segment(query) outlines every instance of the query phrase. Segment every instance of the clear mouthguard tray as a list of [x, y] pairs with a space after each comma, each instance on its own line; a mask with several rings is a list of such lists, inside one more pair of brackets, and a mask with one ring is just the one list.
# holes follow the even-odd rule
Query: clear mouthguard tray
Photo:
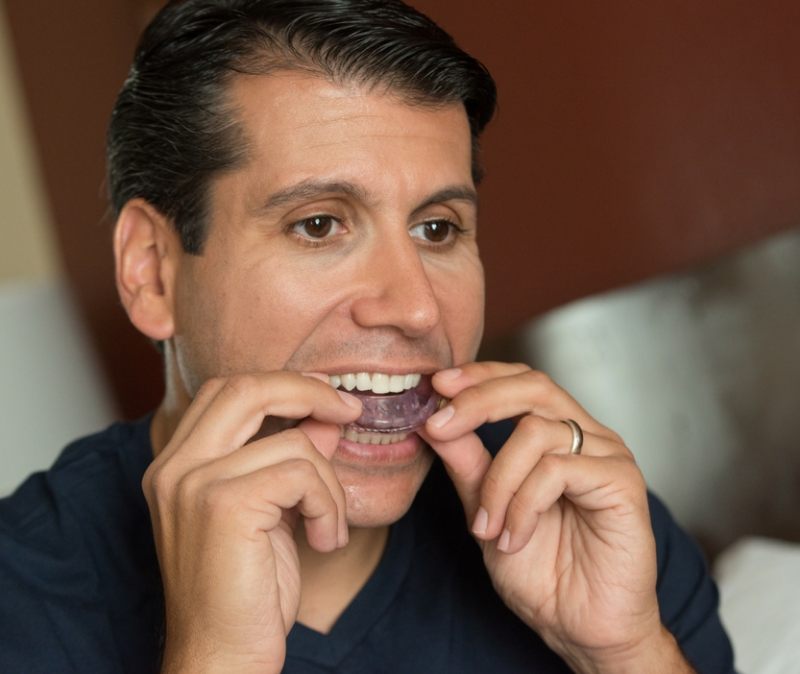
[[346, 428], [361, 432], [372, 432], [395, 433], [415, 430], [423, 426], [429, 417], [439, 409], [444, 400], [432, 387], [430, 376], [423, 376], [418, 387], [400, 393], [383, 395], [352, 391], [362, 402], [363, 407], [361, 416]]

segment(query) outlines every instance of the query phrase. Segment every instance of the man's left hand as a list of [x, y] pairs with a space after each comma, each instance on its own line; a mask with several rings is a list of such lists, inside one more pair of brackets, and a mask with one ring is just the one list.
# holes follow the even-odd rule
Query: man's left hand
[[[650, 661], [655, 667], [646, 671], [690, 671], [672, 637], [661, 624], [656, 593], [656, 550], [649, 515], [645, 482], [630, 452], [618, 435], [596, 421], [570, 396], [545, 375], [519, 364], [489, 362], [469, 364], [437, 373], [432, 380], [437, 391], [452, 402], [429, 419], [421, 434], [443, 461], [463, 503], [469, 527], [482, 548], [484, 560], [495, 587], [505, 603], [578, 671], [634, 671]], [[494, 460], [474, 432], [483, 423], [515, 418], [516, 428]], [[570, 453], [573, 435], [564, 419], [576, 420], [584, 434], [580, 455]]]

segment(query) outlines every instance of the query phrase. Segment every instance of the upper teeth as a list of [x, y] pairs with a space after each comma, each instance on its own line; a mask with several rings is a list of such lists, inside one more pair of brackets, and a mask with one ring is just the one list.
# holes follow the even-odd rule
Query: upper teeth
[[417, 386], [421, 379], [421, 374], [411, 374], [391, 375], [380, 373], [372, 373], [361, 372], [357, 373], [349, 373], [329, 376], [330, 385], [336, 388], [343, 388], [348, 391], [355, 389], [359, 391], [371, 391], [377, 394], [394, 393], [399, 393]]

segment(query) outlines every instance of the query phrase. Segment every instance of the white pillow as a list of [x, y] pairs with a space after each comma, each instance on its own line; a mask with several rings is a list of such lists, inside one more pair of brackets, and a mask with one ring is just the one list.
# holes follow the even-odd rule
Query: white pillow
[[798, 674], [800, 670], [800, 545], [762, 538], [744, 538], [721, 554], [714, 566], [714, 572], [720, 589], [721, 601], [721, 616], [734, 644], [737, 670], [745, 674]]

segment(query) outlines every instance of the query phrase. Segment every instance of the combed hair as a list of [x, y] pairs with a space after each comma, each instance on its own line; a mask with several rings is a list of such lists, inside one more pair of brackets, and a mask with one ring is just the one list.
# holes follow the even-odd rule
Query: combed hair
[[422, 14], [398, 0], [172, 0], [158, 14], [145, 31], [135, 53], [134, 62], [114, 107], [107, 139], [108, 181], [111, 205], [116, 216], [131, 198], [144, 198], [174, 223], [186, 252], [201, 254], [205, 237], [209, 182], [214, 176], [242, 165], [247, 157], [247, 139], [226, 96], [228, 82], [238, 74], [264, 75], [277, 70], [299, 70], [321, 75], [335, 83], [354, 83], [370, 87], [381, 87], [413, 105], [434, 106], [463, 102], [469, 122], [473, 141], [473, 171], [479, 180], [478, 137], [493, 115], [497, 101], [494, 80], [482, 64], [459, 48], [448, 34]]

